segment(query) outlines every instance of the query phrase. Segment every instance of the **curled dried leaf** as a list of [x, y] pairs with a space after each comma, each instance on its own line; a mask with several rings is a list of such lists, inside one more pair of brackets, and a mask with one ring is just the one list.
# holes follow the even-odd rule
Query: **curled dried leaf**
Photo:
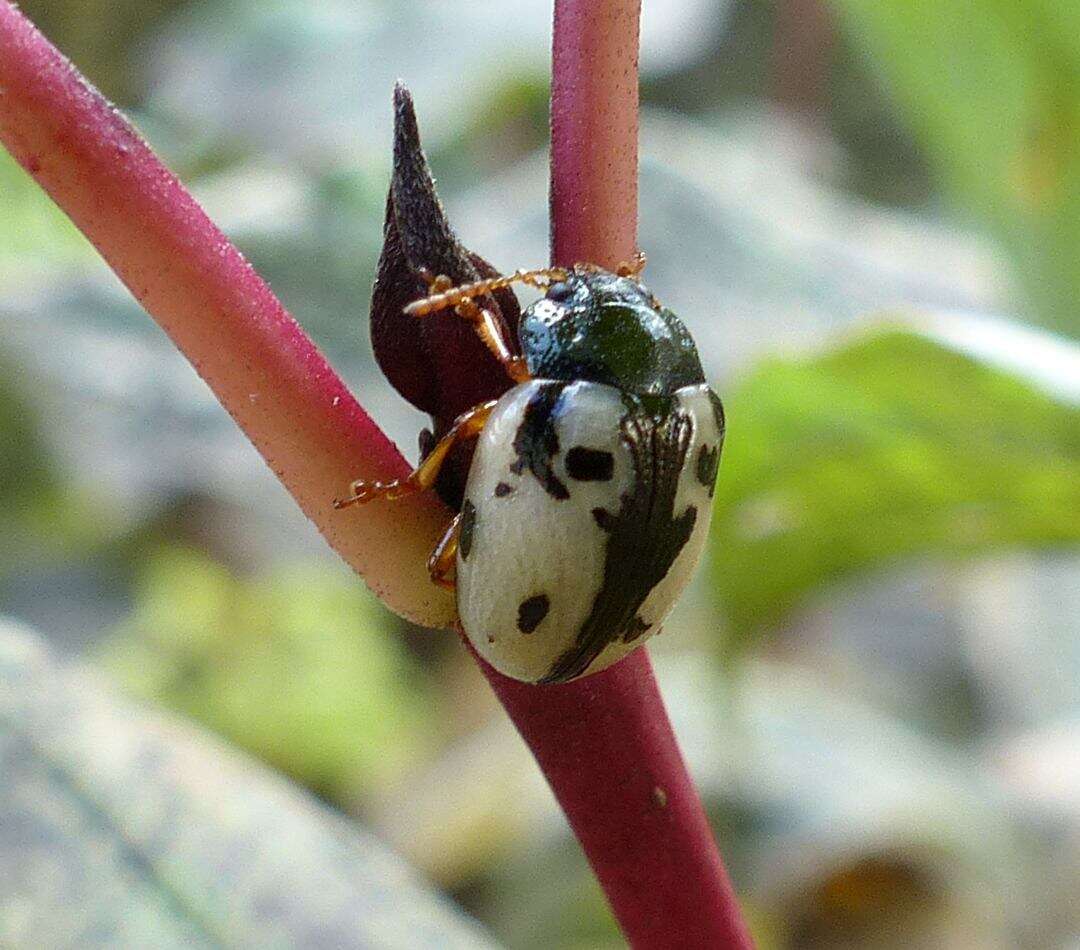
[[[388, 380], [406, 400], [432, 417], [432, 431], [420, 434], [421, 455], [450, 427], [456, 417], [477, 404], [498, 397], [513, 384], [471, 326], [450, 308], [419, 317], [404, 314], [405, 305], [428, 294], [428, 279], [442, 274], [458, 285], [500, 273], [479, 255], [464, 248], [450, 227], [421, 145], [412, 97], [401, 82], [394, 90], [395, 127], [392, 179], [387, 202], [383, 245], [371, 302], [371, 337], [376, 359]], [[478, 304], [492, 312], [501, 333], [514, 352], [520, 352], [516, 331], [520, 308], [512, 291], [505, 289], [477, 299]], [[446, 503], [459, 508], [472, 447], [455, 450], [440, 476], [437, 488]]]

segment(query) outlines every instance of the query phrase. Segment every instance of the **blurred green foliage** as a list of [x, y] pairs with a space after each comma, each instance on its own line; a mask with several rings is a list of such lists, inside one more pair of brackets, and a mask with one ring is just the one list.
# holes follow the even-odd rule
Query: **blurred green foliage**
[[14, 569], [25, 570], [31, 564], [41, 565], [86, 549], [98, 543], [109, 528], [97, 516], [90, 499], [92, 491], [76, 480], [65, 481], [59, 472], [42, 432], [40, 415], [30, 395], [12, 382], [17, 376], [7, 355], [0, 352], [0, 509], [0, 535], [5, 541], [0, 547], [0, 579]]
[[3, 550], [6, 556], [0, 559], [0, 571], [11, 557], [25, 557], [16, 551], [34, 528], [38, 528], [51, 501], [55, 499], [58, 486], [51, 469], [35, 418], [28, 404], [7, 382], [4, 364], [0, 364], [0, 443], [5, 448], [0, 454], [0, 530], [6, 540]]
[[1059, 403], [1021, 380], [916, 334], [898, 329], [880, 331], [821, 356], [765, 361], [725, 400], [730, 421], [715, 501], [711, 570], [720, 609], [729, 620], [733, 642], [744, 646], [750, 634], [777, 623], [805, 595], [841, 577], [917, 555], [970, 555], [1010, 545], [1074, 544], [1080, 540], [1080, 408]]
[[126, 104], [146, 93], [144, 71], [132, 69], [131, 50], [171, 14], [188, 4], [191, 0], [22, 0], [19, 5], [38, 27], [53, 41], [56, 46], [76, 63], [91, 61], [94, 68], [94, 82], [109, 99]]
[[93, 253], [89, 244], [75, 226], [42, 192], [39, 186], [15, 161], [6, 150], [0, 148], [0, 192], [3, 202], [3, 213], [0, 219], [0, 280], [11, 281], [17, 276], [24, 277], [28, 269], [32, 274], [49, 264], [66, 263], [78, 258], [89, 259]]
[[136, 604], [130, 618], [100, 647], [99, 659], [134, 694], [154, 700], [196, 719], [341, 805], [355, 802], [359, 793], [397, 773], [419, 753], [433, 733], [433, 708], [423, 677], [398, 639], [387, 635], [384, 610], [352, 576], [314, 563], [247, 581], [198, 552], [171, 547], [149, 555], [137, 581]]
[[224, 747], [196, 729], [118, 697], [81, 664], [59, 658], [28, 632], [0, 619], [0, 915], [0, 944], [7, 948], [153, 948], [157, 950], [221, 950], [225, 948], [338, 948], [342, 950], [490, 947], [484, 932], [428, 887], [370, 834], [255, 762]]
[[880, 76], [926, 153], [945, 195], [983, 220], [1003, 242], [1018, 265], [1027, 292], [1044, 322], [1059, 329], [1080, 335], [1080, 6], [1073, 0], [979, 0], [831, 0], [870, 69]]

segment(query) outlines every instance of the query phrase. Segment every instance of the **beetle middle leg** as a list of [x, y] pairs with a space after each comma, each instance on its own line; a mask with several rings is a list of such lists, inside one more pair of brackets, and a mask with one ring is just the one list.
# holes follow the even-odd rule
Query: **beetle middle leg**
[[495, 399], [476, 406], [459, 416], [450, 430], [436, 445], [416, 469], [404, 478], [385, 483], [360, 480], [351, 483], [349, 497], [333, 501], [334, 507], [340, 509], [356, 504], [363, 504], [378, 498], [392, 500], [432, 488], [447, 456], [457, 442], [477, 436], [483, 428], [496, 404]]
[[450, 523], [428, 559], [427, 566], [431, 580], [437, 585], [449, 590], [454, 590], [456, 586], [455, 580], [449, 578], [450, 571], [454, 567], [459, 544], [460, 530], [462, 516], [459, 512]]

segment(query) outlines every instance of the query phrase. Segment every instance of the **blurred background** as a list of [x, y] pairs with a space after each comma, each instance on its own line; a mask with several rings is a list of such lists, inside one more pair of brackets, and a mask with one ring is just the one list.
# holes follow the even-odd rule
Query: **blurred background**
[[[730, 418], [707, 564], [651, 651], [673, 719], [761, 948], [1060, 948], [1080, 946], [1080, 207], [1080, 7], [1072, 0], [831, 0], [644, 0], [640, 228], [650, 287], [688, 323]], [[238, 899], [273, 871], [296, 920], [325, 921], [335, 873], [345, 908], [395, 877], [384, 869], [366, 879], [349, 864], [387, 847], [438, 890], [506, 947], [613, 948], [623, 944], [584, 861], [530, 757], [454, 637], [411, 627], [385, 610], [328, 550], [195, 374], [71, 226], [4, 152], [0, 156], [0, 614], [0, 886], [0, 942], [16, 946], [201, 946], [178, 920], [217, 921], [217, 945], [345, 946], [320, 930], [260, 931], [278, 904]], [[442, 197], [461, 239], [505, 271], [546, 261], [549, 4], [526, 0], [423, 3], [368, 0], [22, 0], [22, 9], [123, 109], [250, 259], [410, 458], [423, 420], [382, 381], [370, 353], [366, 318], [389, 175], [390, 91], [397, 76], [409, 82]], [[209, 762], [234, 753], [179, 723], [192, 722], [310, 790], [324, 805], [269, 801], [250, 790], [281, 782], [235, 756], [224, 796]], [[405, 890], [371, 898], [399, 915]]]

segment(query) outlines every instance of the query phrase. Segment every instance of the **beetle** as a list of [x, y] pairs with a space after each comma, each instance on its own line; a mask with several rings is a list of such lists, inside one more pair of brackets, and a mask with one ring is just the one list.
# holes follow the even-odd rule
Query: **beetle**
[[[613, 272], [590, 264], [529, 270], [454, 287], [448, 278], [426, 276], [430, 294], [404, 308], [417, 317], [448, 308], [470, 322], [514, 384], [503, 396], [465, 412], [408, 477], [390, 483], [354, 482], [339, 507], [431, 489], [451, 448], [462, 440], [477, 439], [461, 509], [428, 560], [433, 582], [455, 590], [462, 626], [476, 652], [502, 674], [531, 683], [563, 683], [607, 667], [656, 634], [691, 575], [705, 543], [725, 427], [722, 403], [706, 382], [694, 342], [680, 319], [637, 280], [645, 259], [641, 256]], [[474, 299], [514, 283], [526, 283], [545, 294], [522, 312], [518, 327], [521, 355], [515, 354], [492, 314]]]

